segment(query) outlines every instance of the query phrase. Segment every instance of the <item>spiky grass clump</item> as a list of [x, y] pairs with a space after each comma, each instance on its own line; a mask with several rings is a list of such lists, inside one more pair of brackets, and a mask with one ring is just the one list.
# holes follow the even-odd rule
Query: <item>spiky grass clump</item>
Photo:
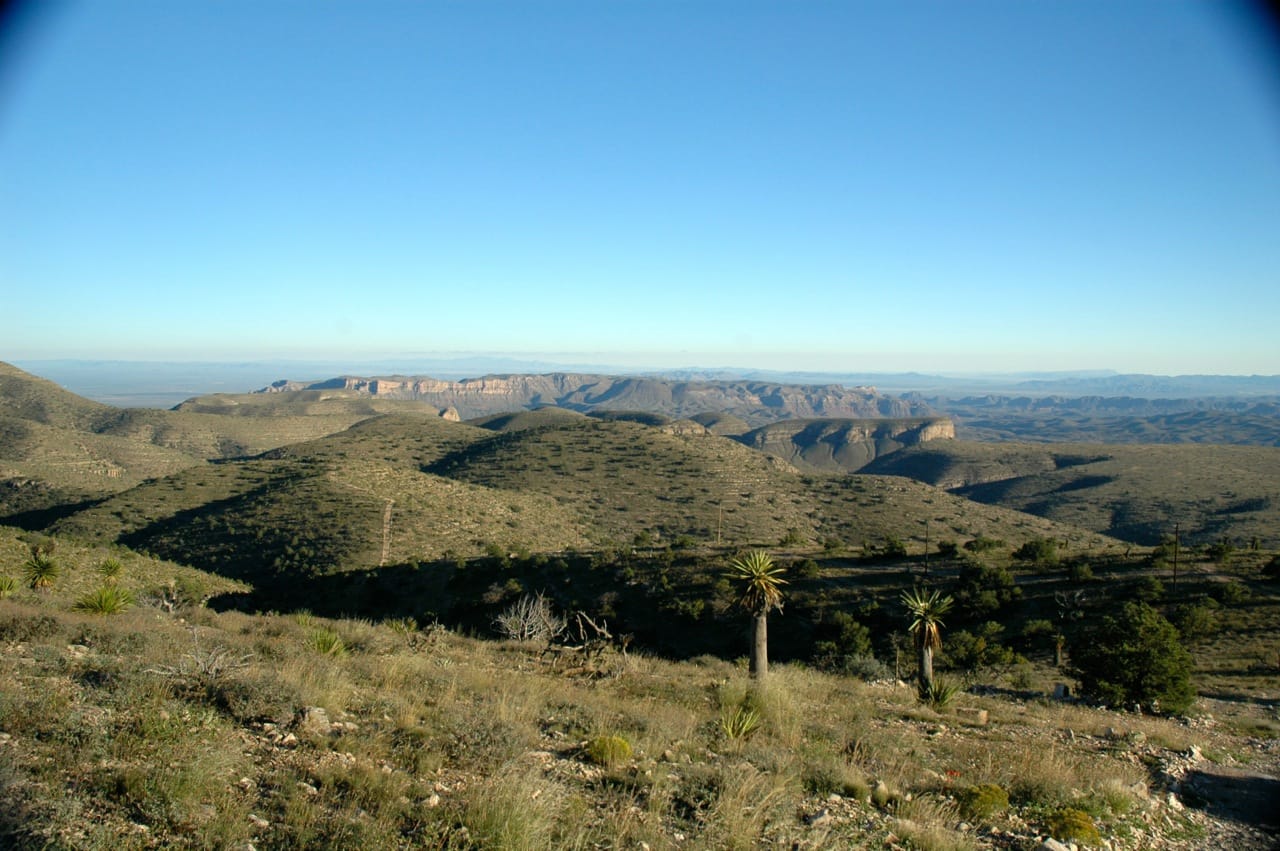
[[73, 606], [74, 610], [93, 614], [108, 615], [117, 614], [129, 608], [134, 603], [134, 597], [130, 592], [115, 585], [106, 585], [79, 598]]
[[11, 596], [16, 589], [17, 583], [13, 577], [5, 575], [0, 575], [0, 599], [5, 599]]

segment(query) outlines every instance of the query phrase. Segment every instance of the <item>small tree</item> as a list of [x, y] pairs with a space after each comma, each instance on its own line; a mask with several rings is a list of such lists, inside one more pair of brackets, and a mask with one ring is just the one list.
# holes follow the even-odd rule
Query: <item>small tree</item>
[[737, 603], [753, 615], [753, 636], [749, 670], [752, 677], [762, 680], [767, 676], [768, 664], [767, 639], [767, 615], [771, 609], [783, 610], [783, 597], [781, 586], [788, 583], [780, 576], [786, 569], [778, 566], [766, 551], [756, 550], [731, 562], [725, 577], [743, 583], [743, 589]]
[[1039, 538], [1023, 543], [1013, 554], [1014, 559], [1032, 562], [1039, 565], [1044, 564], [1055, 564], [1058, 559], [1058, 541], [1048, 538]]
[[1192, 657], [1181, 644], [1178, 630], [1156, 610], [1144, 603], [1126, 603], [1119, 614], [1106, 617], [1098, 627], [1090, 632], [1090, 641], [1081, 643], [1072, 652], [1073, 673], [1079, 681], [1082, 694], [1115, 706], [1135, 703], [1165, 712], [1180, 713], [1190, 707], [1196, 697], [1190, 677], [1193, 664]]
[[556, 614], [550, 602], [541, 592], [535, 595], [525, 595], [495, 618], [495, 627], [505, 638], [522, 641], [552, 641], [565, 631], [567, 624], [565, 619]]
[[942, 647], [941, 636], [942, 618], [953, 606], [953, 597], [944, 597], [936, 590], [926, 594], [923, 589], [918, 588], [904, 593], [901, 598], [912, 620], [909, 630], [915, 641], [919, 674], [919, 691], [922, 698], [926, 698], [934, 692], [933, 659], [934, 653]]

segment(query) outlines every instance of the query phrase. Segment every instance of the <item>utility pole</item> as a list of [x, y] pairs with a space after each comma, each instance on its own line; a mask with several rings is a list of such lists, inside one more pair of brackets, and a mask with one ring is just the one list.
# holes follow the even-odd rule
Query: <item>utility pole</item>
[[924, 573], [926, 577], [929, 575], [929, 522], [926, 518], [924, 521]]

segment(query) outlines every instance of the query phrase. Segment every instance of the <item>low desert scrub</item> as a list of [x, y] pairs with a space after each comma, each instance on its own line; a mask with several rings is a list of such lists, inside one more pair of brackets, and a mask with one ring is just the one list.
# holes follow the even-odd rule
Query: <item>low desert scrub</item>
[[953, 829], [958, 820], [957, 808], [952, 802], [930, 795], [922, 795], [900, 803], [896, 809], [896, 832], [909, 841], [912, 848], [921, 851], [973, 851], [978, 847], [971, 838]]
[[589, 740], [585, 749], [585, 754], [590, 761], [598, 765], [609, 767], [630, 759], [632, 754], [632, 747], [626, 738], [616, 735], [602, 735]]
[[535, 851], [560, 847], [555, 840], [560, 796], [548, 788], [549, 783], [532, 771], [511, 770], [515, 766], [507, 766], [505, 770], [500, 770], [473, 795], [469, 796], [460, 817], [472, 847], [508, 849], [512, 851]]
[[957, 797], [961, 813], [968, 819], [985, 820], [1008, 809], [1010, 802], [1008, 793], [996, 784], [981, 784], [968, 787], [960, 792]]
[[788, 816], [798, 804], [798, 786], [792, 777], [760, 771], [749, 763], [724, 766], [719, 775], [715, 799], [708, 813], [708, 830], [705, 839], [709, 847], [736, 849], [755, 849], [768, 841], [770, 832], [788, 823]]
[[847, 758], [828, 754], [823, 754], [808, 761], [804, 767], [801, 779], [804, 790], [810, 794], [823, 798], [833, 794], [862, 801], [869, 801], [872, 788], [862, 771]]
[[1080, 808], [1064, 807], [1055, 811], [1048, 816], [1045, 823], [1049, 834], [1057, 840], [1092, 846], [1100, 844], [1101, 836], [1091, 816]]
[[7, 599], [13, 594], [17, 587], [17, 581], [12, 576], [4, 575], [0, 575], [0, 600]]

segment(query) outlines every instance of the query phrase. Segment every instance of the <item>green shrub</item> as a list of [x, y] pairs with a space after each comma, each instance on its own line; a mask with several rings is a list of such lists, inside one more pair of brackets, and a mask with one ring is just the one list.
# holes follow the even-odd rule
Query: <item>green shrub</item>
[[1213, 607], [1201, 603], [1181, 605], [1174, 610], [1171, 620], [1185, 640], [1191, 641], [1211, 635], [1218, 630], [1218, 620], [1216, 601], [1210, 601], [1216, 603]]
[[1074, 582], [1085, 582], [1094, 579], [1094, 572], [1089, 564], [1082, 562], [1072, 562], [1068, 568], [1068, 574], [1070, 579]]
[[1236, 581], [1230, 581], [1221, 584], [1217, 587], [1216, 592], [1217, 599], [1224, 605], [1236, 605], [1246, 600], [1250, 595], [1249, 589], [1241, 583]]
[[1000, 786], [993, 784], [982, 784], [969, 787], [961, 791], [957, 797], [961, 812], [968, 819], [986, 819], [997, 813], [1008, 809], [1010, 803], [1008, 793]]
[[17, 583], [13, 577], [5, 575], [0, 575], [0, 599], [5, 599], [11, 596], [16, 589]]
[[1036, 564], [1055, 564], [1058, 559], [1058, 545], [1056, 540], [1048, 538], [1037, 538], [1023, 544], [1012, 554], [1015, 559], [1032, 562]]
[[623, 737], [616, 735], [604, 735], [596, 737], [587, 742], [586, 755], [591, 762], [603, 766], [610, 766], [630, 758], [632, 754], [631, 744]]
[[899, 537], [892, 535], [886, 535], [880, 554], [883, 558], [892, 559], [905, 558], [908, 554], [906, 544]]
[[1138, 580], [1134, 588], [1134, 596], [1139, 600], [1147, 603], [1157, 601], [1165, 595], [1166, 589], [1164, 583], [1155, 576], [1145, 576]]
[[1235, 547], [1227, 538], [1223, 537], [1222, 539], [1206, 547], [1206, 555], [1217, 564], [1224, 567], [1230, 560], [1235, 551]]
[[820, 568], [817, 562], [812, 559], [804, 559], [795, 566], [794, 571], [799, 578], [810, 579], [817, 578], [820, 574]]
[[1059, 841], [1074, 842], [1090, 846], [1100, 844], [1101, 836], [1091, 816], [1086, 812], [1080, 809], [1067, 807], [1057, 810], [1046, 819], [1046, 827], [1050, 835]]
[[133, 604], [134, 600], [133, 596], [130, 592], [115, 585], [106, 585], [79, 598], [72, 607], [77, 611], [105, 615], [116, 614], [125, 610]]
[[983, 535], [979, 535], [964, 544], [964, 549], [970, 552], [977, 553], [982, 553], [1005, 547], [1006, 543], [1002, 540], [987, 537]]
[[1114, 706], [1121, 706], [1136, 703], [1166, 712], [1179, 713], [1189, 708], [1196, 696], [1190, 680], [1193, 660], [1181, 643], [1177, 629], [1157, 611], [1144, 603], [1127, 603], [1118, 615], [1105, 617], [1100, 625], [1090, 632], [1090, 640], [1078, 643], [1073, 649], [1074, 674], [1078, 678], [1082, 694]]

